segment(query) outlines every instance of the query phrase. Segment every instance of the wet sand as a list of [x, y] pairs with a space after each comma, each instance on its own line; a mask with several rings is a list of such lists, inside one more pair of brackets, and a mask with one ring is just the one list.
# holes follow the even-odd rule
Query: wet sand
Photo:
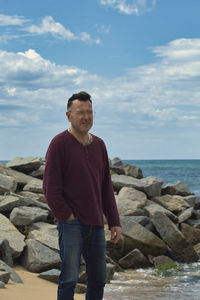
[[[56, 300], [57, 288], [57, 284], [55, 283], [50, 282], [46, 280], [39, 278], [37, 274], [26, 271], [25, 269], [20, 266], [16, 267], [15, 266], [15, 270], [19, 275], [22, 279], [24, 283], [22, 284], [17, 284], [10, 281], [6, 284], [6, 288], [4, 289], [0, 289], [0, 299], [3, 300], [47, 300], [45, 299], [52, 300]], [[81, 294], [79, 295], [75, 294], [75, 300], [84, 300], [85, 296]]]

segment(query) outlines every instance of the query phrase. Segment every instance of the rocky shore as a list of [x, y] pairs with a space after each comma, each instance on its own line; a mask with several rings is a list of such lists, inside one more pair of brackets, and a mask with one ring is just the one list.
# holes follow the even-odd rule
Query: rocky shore
[[[193, 194], [183, 182], [169, 183], [163, 187], [163, 179], [151, 176], [143, 178], [142, 170], [137, 166], [123, 164], [118, 157], [110, 162], [110, 170], [122, 227], [123, 233], [118, 244], [114, 245], [110, 240], [110, 234], [105, 223], [107, 245], [108, 283], [113, 276], [115, 271], [122, 272], [126, 269], [146, 268], [176, 261], [188, 263], [198, 261], [200, 253], [200, 197]], [[0, 163], [0, 288], [4, 288], [9, 280], [19, 283], [23, 283], [19, 275], [14, 271], [13, 266], [19, 264], [31, 272], [38, 273], [39, 277], [50, 281], [57, 282], [60, 262], [56, 224], [54, 224], [52, 213], [45, 201], [42, 189], [42, 181], [45, 162], [43, 158], [33, 157], [17, 158], [4, 165]], [[76, 292], [85, 292], [86, 284], [86, 278], [84, 262], [82, 262], [79, 277], [79, 281]]]

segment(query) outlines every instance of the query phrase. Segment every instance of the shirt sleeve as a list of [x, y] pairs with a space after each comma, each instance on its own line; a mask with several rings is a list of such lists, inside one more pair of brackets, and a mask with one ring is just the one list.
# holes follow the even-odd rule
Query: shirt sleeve
[[103, 209], [105, 215], [108, 222], [108, 224], [109, 228], [117, 226], [121, 226], [118, 212], [112, 184], [110, 172], [109, 163], [106, 147], [104, 145], [104, 174], [102, 186]]
[[54, 144], [52, 141], [46, 153], [45, 162], [45, 169], [43, 179], [43, 191], [47, 202], [56, 220], [64, 222], [67, 220], [72, 213], [72, 211], [67, 202], [64, 196], [63, 186], [64, 182], [64, 169], [65, 165], [64, 160], [65, 156], [64, 153], [64, 149], [58, 144]]

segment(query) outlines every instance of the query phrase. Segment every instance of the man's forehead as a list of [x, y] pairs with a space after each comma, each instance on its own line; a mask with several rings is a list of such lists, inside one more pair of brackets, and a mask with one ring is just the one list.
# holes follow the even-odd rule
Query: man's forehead
[[77, 99], [76, 99], [72, 102], [72, 106], [75, 108], [90, 107], [91, 108], [92, 107], [92, 103], [88, 100], [89, 101], [81, 101]]

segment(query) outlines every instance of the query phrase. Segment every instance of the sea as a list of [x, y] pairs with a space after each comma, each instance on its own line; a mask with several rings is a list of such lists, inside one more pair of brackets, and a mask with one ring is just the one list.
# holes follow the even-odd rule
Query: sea
[[[107, 284], [105, 288], [104, 300], [187, 300], [200, 300], [200, 259], [199, 262], [187, 264], [180, 264], [180, 270], [170, 270], [167, 274], [163, 275], [157, 274], [154, 268], [132, 270], [128, 270], [124, 272], [115, 273], [114, 277], [110, 284]], [[169, 183], [174, 183], [178, 181], [182, 181], [186, 184], [190, 191], [196, 195], [200, 195], [200, 159], [193, 159], [189, 160], [121, 160], [125, 163], [140, 167], [144, 177], [153, 176], [163, 179], [163, 186]], [[5, 163], [8, 161], [0, 161], [0, 163]]]
[[163, 179], [163, 186], [169, 183], [174, 183], [178, 181], [183, 181], [187, 186], [191, 192], [197, 195], [200, 194], [200, 159], [196, 159], [184, 160], [179, 160], [122, 160], [123, 163], [129, 164], [140, 167], [142, 171], [144, 177], [150, 176], [154, 176]]

